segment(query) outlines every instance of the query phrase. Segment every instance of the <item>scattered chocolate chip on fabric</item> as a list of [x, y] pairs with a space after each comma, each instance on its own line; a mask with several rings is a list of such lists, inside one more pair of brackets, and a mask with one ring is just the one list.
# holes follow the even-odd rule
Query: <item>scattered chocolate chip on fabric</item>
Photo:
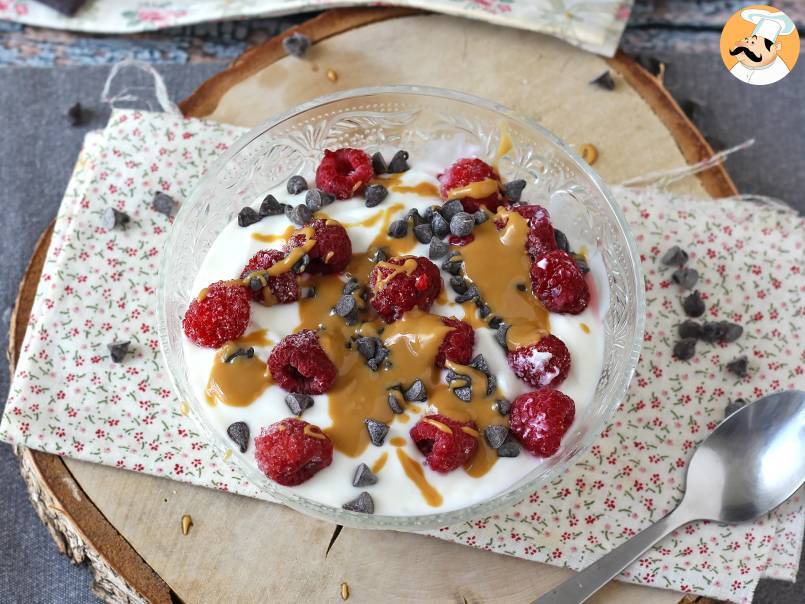
[[427, 392], [424, 384], [420, 379], [416, 379], [409, 388], [406, 389], [403, 394], [406, 401], [411, 402], [422, 402], [427, 400]]
[[224, 357], [224, 363], [232, 363], [236, 359], [240, 357], [250, 358], [254, 358], [254, 350], [253, 346], [248, 348], [238, 348], [228, 354]]
[[386, 187], [381, 184], [371, 184], [365, 188], [365, 207], [375, 207], [384, 201], [388, 195], [388, 191]]
[[490, 425], [485, 428], [484, 433], [485, 438], [490, 447], [494, 449], [497, 449], [504, 444], [508, 435], [508, 428], [502, 425]]
[[687, 316], [695, 318], [703, 315], [705, 311], [705, 305], [698, 289], [682, 300], [682, 306], [684, 311]]
[[87, 3], [87, 0], [37, 0], [42, 4], [49, 6], [60, 13], [70, 17], [74, 15], [83, 5]]
[[286, 189], [289, 194], [294, 195], [298, 194], [308, 189], [308, 184], [306, 180], [303, 176], [299, 175], [294, 175], [289, 178], [286, 185]]
[[705, 322], [702, 326], [702, 333], [699, 338], [709, 343], [731, 343], [739, 339], [743, 332], [742, 326], [728, 321], [716, 321], [714, 322]]
[[469, 284], [466, 279], [460, 276], [451, 276], [449, 283], [454, 292], [458, 294], [464, 294], [468, 290]]
[[365, 463], [361, 463], [357, 467], [353, 475], [352, 482], [352, 486], [357, 487], [362, 487], [374, 485], [378, 482], [378, 478]]
[[503, 192], [509, 203], [518, 203], [521, 199], [522, 193], [526, 185], [526, 181], [523, 179], [518, 179], [505, 183], [503, 186]]
[[308, 51], [311, 45], [311, 41], [309, 37], [301, 33], [297, 32], [285, 37], [282, 41], [282, 45], [287, 54], [291, 55], [297, 58], [303, 58]]
[[387, 234], [393, 238], [402, 238], [406, 236], [408, 231], [408, 226], [406, 221], [402, 220], [394, 220], [389, 226]]
[[384, 248], [381, 247], [376, 249], [370, 256], [369, 258], [372, 263], [383, 262], [388, 260], [388, 255]]
[[387, 172], [392, 174], [405, 172], [409, 170], [409, 166], [407, 162], [409, 158], [409, 153], [403, 150], [398, 150], [392, 158], [387, 167]]
[[387, 401], [390, 408], [394, 414], [402, 414], [404, 410], [401, 399], [403, 398], [403, 394], [397, 389], [395, 388], [388, 391]]
[[682, 266], [687, 262], [689, 257], [687, 252], [683, 250], [678, 246], [674, 245], [661, 257], [660, 262], [665, 265], [670, 266]]
[[676, 358], [680, 360], [690, 360], [695, 354], [695, 349], [697, 340], [694, 338], [683, 338], [675, 343], [673, 349], [673, 353]]
[[285, 213], [286, 217], [294, 224], [298, 226], [303, 226], [311, 222], [313, 218], [311, 210], [307, 205], [300, 204], [295, 206], [286, 206]]
[[494, 405], [495, 408], [500, 415], [504, 416], [508, 416], [512, 405], [511, 401], [507, 399], [496, 399]]
[[463, 212], [463, 206], [460, 200], [452, 200], [447, 202], [443, 205], [441, 210], [441, 214], [444, 218], [448, 222], [452, 220], [453, 216], [460, 212]]
[[372, 498], [369, 493], [364, 491], [358, 495], [358, 497], [342, 505], [344, 510], [368, 514], [374, 514], [374, 503]]
[[484, 210], [480, 209], [473, 214], [474, 221], [476, 225], [482, 224], [488, 220], [488, 215]]
[[431, 221], [431, 225], [433, 232], [436, 237], [442, 238], [446, 236], [450, 231], [449, 223], [442, 214], [438, 212], [434, 212]]
[[475, 225], [475, 221], [473, 216], [465, 212], [461, 211], [453, 215], [450, 220], [450, 230], [451, 234], [457, 237], [465, 237], [471, 234]]
[[119, 363], [123, 362], [125, 358], [130, 351], [130, 341], [120, 341], [107, 345], [111, 357], [114, 363]]
[[314, 405], [314, 399], [310, 396], [306, 394], [296, 393], [288, 393], [285, 398], [285, 402], [292, 414], [296, 416], [301, 416], [304, 412], [306, 410], [310, 408]]
[[432, 237], [430, 241], [429, 247], [429, 251], [428, 255], [431, 260], [439, 259], [445, 256], [449, 251], [449, 244], [442, 240], [437, 237]]
[[262, 200], [259, 210], [260, 217], [274, 216], [284, 214], [287, 204], [280, 203], [273, 195], [269, 194]]
[[382, 446], [389, 431], [389, 426], [382, 422], [377, 421], [373, 419], [365, 419], [364, 421], [372, 444], [376, 446]]
[[380, 152], [377, 152], [372, 155], [371, 159], [372, 163], [373, 171], [375, 175], [379, 175], [387, 173], [388, 168], [385, 160]]
[[615, 86], [615, 83], [609, 71], [607, 70], [598, 76], [594, 79], [590, 81], [590, 84], [597, 86], [605, 90], [610, 91], [614, 90]]
[[237, 445], [240, 452], [245, 453], [248, 447], [250, 436], [250, 431], [248, 425], [244, 422], [241, 421], [232, 423], [228, 426], [226, 432], [230, 439]]
[[722, 321], [724, 328], [724, 332], [721, 341], [725, 343], [731, 343], [736, 341], [742, 336], [743, 332], [743, 326], [727, 321]]
[[152, 209], [171, 218], [173, 216], [179, 204], [170, 196], [160, 191], [156, 192], [152, 200]]
[[739, 377], [745, 377], [748, 373], [748, 358], [744, 355], [743, 355], [727, 363], [726, 368], [729, 372]]
[[420, 243], [425, 244], [429, 244], [434, 237], [431, 225], [427, 223], [423, 223], [414, 227], [413, 231], [415, 237]]
[[101, 214], [101, 226], [108, 231], [118, 228], [125, 229], [126, 225], [130, 222], [130, 216], [124, 212], [120, 211], [108, 206]]
[[246, 206], [239, 211], [238, 216], [238, 225], [241, 227], [246, 227], [250, 226], [259, 222], [262, 218], [257, 211], [250, 207]]
[[694, 338], [698, 339], [702, 337], [703, 330], [701, 324], [692, 320], [684, 320], [678, 327], [678, 333], [680, 338]]
[[88, 113], [82, 106], [80, 102], [77, 102], [69, 108], [66, 115], [71, 126], [76, 127], [83, 125], [87, 121]]
[[569, 242], [565, 234], [560, 230], [554, 227], [554, 234], [556, 242], [558, 249], [563, 251], [570, 254], [570, 247]]
[[699, 278], [699, 273], [695, 269], [683, 267], [674, 271], [671, 276], [671, 281], [684, 289], [693, 289]]
[[499, 345], [503, 347], [504, 350], [508, 350], [508, 346], [507, 337], [508, 331], [511, 326], [505, 323], [501, 323], [496, 332], [495, 338]]
[[501, 446], [497, 448], [497, 453], [498, 457], [509, 458], [513, 458], [519, 456], [520, 452], [520, 448], [514, 439], [508, 438]]
[[731, 415], [745, 406], [750, 403], [745, 399], [739, 398], [727, 404], [725, 408], [724, 415], [725, 418]]

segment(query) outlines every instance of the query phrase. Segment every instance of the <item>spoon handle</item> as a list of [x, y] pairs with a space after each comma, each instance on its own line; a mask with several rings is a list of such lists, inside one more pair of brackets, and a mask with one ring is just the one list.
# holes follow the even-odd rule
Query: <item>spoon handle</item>
[[673, 530], [695, 519], [680, 505], [672, 512], [622, 544], [593, 563], [584, 570], [570, 578], [531, 604], [579, 604], [585, 601], [628, 566], [644, 552]]

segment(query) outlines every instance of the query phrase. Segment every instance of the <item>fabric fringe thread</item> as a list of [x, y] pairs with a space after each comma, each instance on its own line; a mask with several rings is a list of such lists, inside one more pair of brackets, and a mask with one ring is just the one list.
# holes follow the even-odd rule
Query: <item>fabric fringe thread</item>
[[[121, 104], [127, 104], [128, 108], [156, 110], [149, 97], [153, 97], [161, 111], [165, 113], [180, 115], [181, 113], [176, 104], [171, 101], [164, 80], [153, 66], [145, 62], [131, 59], [127, 59], [114, 64], [104, 85], [101, 95], [101, 101], [108, 104], [114, 108]], [[150, 76], [153, 82], [152, 84], [135, 84], [136, 80], [144, 74]], [[112, 94], [113, 85], [116, 81], [121, 87], [118, 93]], [[121, 74], [126, 69], [126, 75]]]

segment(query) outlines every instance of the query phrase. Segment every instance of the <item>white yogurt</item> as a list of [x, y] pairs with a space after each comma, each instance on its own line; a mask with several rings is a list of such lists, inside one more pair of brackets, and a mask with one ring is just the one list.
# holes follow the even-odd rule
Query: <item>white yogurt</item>
[[[395, 436], [403, 437], [407, 443], [402, 448], [409, 457], [422, 463], [425, 458], [411, 442], [408, 432], [420, 415], [414, 415], [407, 424], [392, 421], [384, 446], [370, 446], [355, 459], [334, 450], [333, 464], [300, 486], [292, 487], [295, 493], [337, 508], [365, 489], [373, 496], [376, 515], [419, 515], [462, 508], [497, 495], [522, 479], [545, 461], [524, 451], [516, 458], [501, 458], [482, 478], [472, 478], [462, 468], [447, 474], [436, 473], [424, 466], [426, 480], [443, 496], [443, 504], [437, 508], [429, 506], [416, 486], [405, 474], [390, 441]], [[609, 298], [605, 291], [606, 277], [600, 257], [593, 253], [589, 260], [596, 289], [595, 306], [576, 316], [550, 314], [551, 332], [565, 342], [571, 354], [571, 370], [559, 389], [575, 401], [577, 418], [592, 400], [603, 363], [604, 337], [599, 317], [604, 315]], [[256, 468], [253, 439], [265, 427], [291, 415], [284, 401], [287, 392], [273, 384], [248, 407], [228, 406], [218, 402], [214, 407], [205, 403], [205, 389], [216, 351], [199, 347], [185, 338], [184, 345], [189, 377], [199, 403], [197, 407], [210, 425], [225, 439], [227, 426], [236, 421], [245, 421], [250, 428], [252, 441], [243, 459]], [[268, 245], [253, 238], [252, 233], [282, 234], [290, 224], [286, 216], [275, 216], [245, 228], [238, 227], [236, 220], [225, 227], [209, 251], [194, 282], [196, 292], [216, 281], [238, 278], [243, 267], [258, 250], [268, 247], [280, 248], [284, 242], [280, 240]], [[438, 185], [436, 175], [458, 158], [476, 155], [480, 152], [458, 141], [431, 148], [424, 159], [413, 153], [410, 162], [413, 168], [404, 174], [401, 184], [412, 186], [425, 181]], [[491, 329], [478, 328], [473, 354], [482, 353], [498, 380], [499, 391], [510, 400], [532, 389], [512, 373]], [[403, 202], [407, 210], [414, 207], [423, 210], [437, 201], [414, 194], [390, 192], [387, 199], [376, 208], [365, 208], [362, 198], [335, 202], [324, 209], [328, 216], [345, 224], [356, 223], [384, 210], [390, 204]], [[250, 323], [246, 333], [265, 328], [271, 341], [276, 342], [293, 331], [300, 321], [296, 303], [266, 307], [252, 302]], [[384, 453], [389, 453], [376, 485], [358, 489], [351, 485], [352, 474], [360, 461], [370, 466]], [[324, 429], [332, 425], [326, 394], [314, 397], [315, 405], [301, 418]], [[376, 227], [348, 227], [354, 253], [365, 252], [378, 233]], [[448, 303], [433, 305], [431, 313], [463, 317], [463, 308], [454, 303], [455, 294], [447, 285], [448, 275], [443, 272]], [[281, 201], [294, 204], [303, 203], [305, 195], [289, 196], [282, 185], [272, 192]], [[428, 257], [428, 245], [417, 244], [410, 254]], [[264, 360], [268, 357], [271, 348], [255, 347], [255, 354]], [[571, 244], [580, 247], [570, 233]], [[582, 323], [589, 327], [589, 334], [582, 329]], [[394, 150], [386, 150], [385, 156], [390, 157]], [[315, 182], [311, 175], [305, 175], [310, 183]]]

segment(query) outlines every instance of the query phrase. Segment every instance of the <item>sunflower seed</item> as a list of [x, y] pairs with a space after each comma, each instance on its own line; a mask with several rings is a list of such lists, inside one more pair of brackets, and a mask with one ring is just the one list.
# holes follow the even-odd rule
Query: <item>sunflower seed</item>
[[378, 482], [378, 478], [365, 463], [361, 463], [357, 467], [353, 475], [352, 482], [352, 486], [357, 487], [362, 487], [374, 485]]
[[245, 422], [239, 421], [241, 422], [235, 422], [228, 426], [227, 430], [227, 434], [232, 441], [237, 445], [241, 453], [245, 453], [248, 447], [250, 435], [250, 432], [248, 426]]

